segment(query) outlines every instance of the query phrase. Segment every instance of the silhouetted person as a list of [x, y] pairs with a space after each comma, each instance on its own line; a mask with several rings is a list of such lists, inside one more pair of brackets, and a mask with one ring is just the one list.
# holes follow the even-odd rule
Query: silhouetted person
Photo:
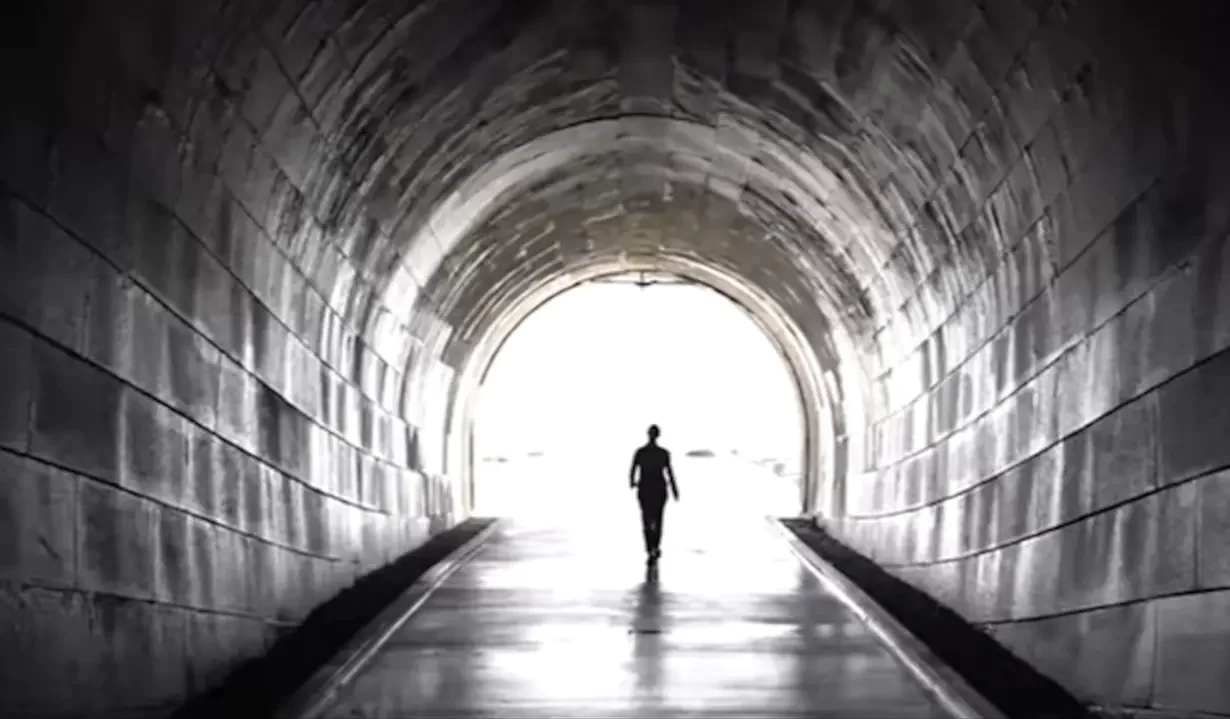
[[630, 486], [637, 489], [645, 546], [649, 561], [654, 562], [660, 557], [663, 519], [668, 487], [675, 500], [680, 499], [669, 451], [657, 444], [660, 431], [656, 424], [648, 428], [648, 442], [636, 450], [630, 471]]

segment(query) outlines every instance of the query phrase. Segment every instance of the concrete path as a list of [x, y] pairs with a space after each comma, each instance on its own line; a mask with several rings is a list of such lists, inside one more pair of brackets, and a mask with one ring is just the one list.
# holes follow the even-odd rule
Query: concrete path
[[646, 568], [636, 527], [625, 519], [632, 508], [611, 507], [611, 512], [557, 523], [504, 521], [475, 558], [449, 577], [326, 713], [331, 717], [595, 717], [835, 717], [879, 719], [947, 716], [871, 631], [819, 582], [764, 523], [746, 514], [702, 517], [694, 513], [666, 517], [664, 555], [656, 572]]

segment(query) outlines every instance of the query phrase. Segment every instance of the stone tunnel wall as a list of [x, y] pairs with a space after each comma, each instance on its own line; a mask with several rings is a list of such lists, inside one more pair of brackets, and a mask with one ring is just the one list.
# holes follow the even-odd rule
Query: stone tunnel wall
[[[1123, 19], [1112, 3], [1086, 2], [1069, 14], [1060, 2], [1037, 29], [1016, 27], [1016, 42], [1002, 35], [995, 41], [1012, 63], [978, 63], [964, 89], [985, 111], [957, 166], [969, 194], [940, 190], [934, 202], [938, 220], [970, 239], [992, 239], [1005, 252], [997, 267], [974, 292], [950, 297], [938, 270], [880, 336], [877, 391], [881, 401], [861, 476], [851, 477], [846, 519], [833, 525], [852, 544], [972, 620], [1085, 700], [1105, 704], [1230, 713], [1230, 470], [1230, 254], [1225, 241], [1230, 211], [1224, 112], [1203, 67], [1159, 58], [1164, 20]], [[945, 308], [948, 319], [910, 335], [923, 303]], [[984, 26], [970, 38], [971, 47], [993, 40]], [[1114, 26], [1119, 32], [1090, 33], [1095, 22]]]
[[[334, 178], [309, 176], [295, 157], [326, 152], [303, 105], [321, 97], [313, 75], [294, 65], [293, 49], [260, 39], [280, 36], [277, 27], [249, 27], [226, 46], [210, 46], [212, 4], [179, 3], [180, 14], [86, 12], [53, 16], [62, 3], [17, 3], [32, 14], [4, 27], [24, 34], [6, 38], [0, 129], [0, 643], [0, 706], [20, 716], [156, 715], [209, 685], [347, 584], [456, 520], [447, 486], [414, 461], [415, 427], [401, 420], [400, 371], [361, 341], [368, 289], [362, 252], [320, 230], [308, 194]], [[172, 17], [172, 26], [144, 27], [141, 21]], [[232, 8], [227, 29], [245, 29]]]

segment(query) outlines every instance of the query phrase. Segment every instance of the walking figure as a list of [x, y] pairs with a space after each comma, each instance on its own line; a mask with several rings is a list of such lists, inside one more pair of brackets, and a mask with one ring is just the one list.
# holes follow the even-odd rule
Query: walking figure
[[678, 501], [679, 495], [669, 451], [659, 445], [657, 441], [660, 435], [660, 430], [657, 425], [651, 425], [648, 430], [648, 442], [636, 450], [629, 473], [630, 486], [636, 490], [641, 513], [643, 533], [648, 562], [655, 563], [661, 555], [661, 545], [664, 510], [667, 500], [668, 484], [671, 495]]

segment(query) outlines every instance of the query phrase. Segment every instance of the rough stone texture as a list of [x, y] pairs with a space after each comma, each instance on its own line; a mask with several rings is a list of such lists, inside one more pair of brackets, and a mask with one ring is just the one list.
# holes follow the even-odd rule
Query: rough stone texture
[[[443, 453], [457, 370], [485, 333], [535, 283], [604, 258], [687, 256], [733, 269], [781, 304], [835, 375], [844, 506], [828, 520], [832, 532], [991, 630], [1087, 701], [1230, 712], [1223, 681], [1230, 596], [1223, 468], [1230, 463], [1230, 376], [1229, 189], [1218, 3], [1121, 0], [689, 0], [622, 3], [585, 0], [182, 0], [21, 0], [5, 7], [0, 132], [0, 494], [6, 514], [0, 635], [32, 648], [0, 672], [4, 702], [26, 714], [151, 712], [204, 685], [346, 583], [466, 513]], [[79, 691], [60, 692], [62, 676], [79, 677]]]

